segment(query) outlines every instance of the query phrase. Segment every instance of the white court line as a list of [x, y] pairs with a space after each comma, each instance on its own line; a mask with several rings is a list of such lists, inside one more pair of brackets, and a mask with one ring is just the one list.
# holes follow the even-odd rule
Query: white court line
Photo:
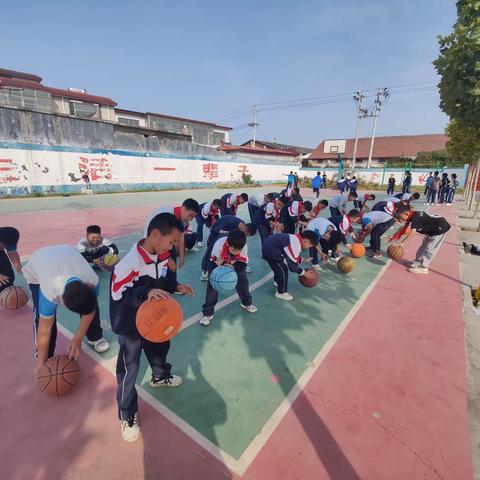
[[[301, 394], [308, 383], [325, 359], [332, 347], [337, 342], [382, 276], [392, 261], [388, 260], [372, 282], [362, 294], [347, 315], [313, 360], [269, 419], [263, 426], [260, 433], [254, 438], [238, 460], [223, 451], [164, 405], [141, 386], [137, 384], [138, 393], [141, 398], [215, 458], [224, 464], [237, 475], [242, 476], [272, 435], [297, 398]], [[82, 348], [84, 352], [101, 365], [115, 377], [116, 357], [106, 360], [99, 354], [84, 344]], [[269, 274], [252, 285], [252, 289], [257, 288], [267, 282], [274, 274]], [[57, 328], [70, 340], [74, 335], [57, 321]], [[224, 300], [230, 303], [235, 300], [236, 294]], [[195, 315], [186, 320], [191, 324], [195, 323]]]

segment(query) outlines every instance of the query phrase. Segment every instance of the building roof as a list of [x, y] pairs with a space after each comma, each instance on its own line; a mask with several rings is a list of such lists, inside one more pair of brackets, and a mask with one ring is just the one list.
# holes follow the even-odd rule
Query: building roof
[[40, 83], [36, 83], [26, 80], [20, 80], [16, 78], [8, 77], [3, 77], [0, 69], [0, 87], [5, 86], [19, 88], [26, 88], [41, 91], [48, 92], [52, 95], [66, 98], [74, 100], [82, 101], [104, 105], [113, 106], [118, 105], [112, 99], [100, 96], [92, 95], [85, 93], [56, 88], [46, 86]]
[[233, 153], [241, 153], [262, 155], [281, 156], [287, 156], [294, 157], [298, 156], [298, 152], [289, 151], [289, 150], [274, 149], [256, 148], [243, 146], [239, 146], [223, 144], [218, 149], [226, 152]]
[[[442, 134], [422, 134], [420, 135], [390, 136], [376, 137], [373, 150], [373, 158], [414, 157], [420, 152], [428, 152], [444, 150], [448, 139], [446, 135]], [[336, 159], [338, 155], [336, 152], [324, 152], [324, 147], [325, 141], [335, 141], [333, 140], [324, 140], [320, 144], [310, 155], [310, 160]], [[369, 137], [358, 139], [356, 159], [368, 158], [371, 138]], [[340, 154], [343, 159], [353, 158], [353, 156], [355, 138], [341, 140], [346, 142], [345, 152]]]
[[[264, 140], [255, 140], [256, 145], [262, 145], [269, 148], [269, 149], [284, 150], [297, 152], [297, 155], [310, 153], [315, 150], [312, 148], [298, 146], [266, 141]], [[251, 139], [241, 144], [243, 146], [250, 145], [253, 143], [253, 139]]]
[[188, 118], [174, 116], [157, 113], [151, 112], [146, 112], [146, 116], [147, 115], [164, 118], [168, 119], [175, 120], [183, 121], [193, 123], [209, 126], [220, 129], [229, 131], [232, 130], [232, 129], [233, 128], [224, 126], [218, 125], [214, 123], [203, 121], [190, 119]]
[[131, 115], [137, 116], [146, 117], [146, 114], [143, 112], [134, 111], [120, 108], [115, 108], [115, 112], [118, 113], [122, 114]]
[[0, 77], [5, 77], [21, 79], [27, 80], [39, 83], [43, 80], [42, 79], [41, 77], [33, 74], [0, 68]]

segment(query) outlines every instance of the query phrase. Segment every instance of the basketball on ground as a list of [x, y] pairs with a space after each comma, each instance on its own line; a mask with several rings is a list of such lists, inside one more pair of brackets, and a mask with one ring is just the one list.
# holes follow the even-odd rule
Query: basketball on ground
[[141, 336], [147, 340], [156, 343], [160, 343], [168, 341], [176, 335], [180, 329], [183, 321], [183, 311], [179, 303], [171, 297], [167, 299], [145, 301], [139, 308], [136, 315], [136, 326]]
[[339, 270], [343, 273], [349, 273], [354, 269], [355, 265], [355, 260], [351, 257], [346, 256], [342, 256], [337, 262], [337, 266]]
[[387, 254], [390, 259], [394, 260], [398, 260], [403, 257], [404, 251], [404, 249], [402, 245], [398, 244], [396, 245], [390, 245], [387, 249]]
[[80, 369], [77, 361], [68, 357], [68, 355], [61, 355], [50, 358], [37, 372], [36, 380], [42, 392], [44, 392], [52, 396], [61, 396], [69, 393], [73, 388], [77, 382], [80, 376]]
[[300, 276], [298, 276], [299, 281], [301, 285], [307, 288], [312, 288], [316, 286], [318, 284], [319, 278], [318, 272], [314, 269], [312, 268], [308, 268], [310, 269], [306, 269], [306, 271], [311, 272], [313, 272], [312, 277], [308, 277], [304, 275]]
[[119, 258], [117, 254], [113, 254], [109, 253], [103, 257], [103, 262], [106, 266], [111, 267], [115, 265], [119, 262]]
[[355, 258], [359, 258], [364, 256], [366, 252], [364, 245], [360, 243], [354, 243], [351, 248], [350, 251], [351, 256]]
[[236, 287], [238, 282], [238, 277], [233, 267], [225, 265], [222, 265], [215, 268], [210, 274], [209, 280], [211, 285], [217, 292], [221, 293], [225, 293], [233, 291]]
[[10, 286], [3, 290], [0, 294], [0, 307], [7, 310], [17, 310], [25, 306], [28, 302], [28, 296], [26, 292], [22, 287], [16, 286]]

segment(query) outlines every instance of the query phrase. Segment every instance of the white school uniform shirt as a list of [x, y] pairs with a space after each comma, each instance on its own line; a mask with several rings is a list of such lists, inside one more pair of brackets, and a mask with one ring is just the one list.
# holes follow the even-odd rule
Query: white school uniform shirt
[[265, 195], [262, 193], [256, 193], [250, 196], [249, 197], [249, 204], [253, 205], [251, 206], [259, 207], [263, 206], [265, 203]]
[[64, 292], [66, 284], [70, 281], [75, 280], [79, 280], [97, 290], [98, 293], [99, 278], [75, 246], [66, 245], [56, 245], [41, 248], [34, 252], [23, 269], [23, 275], [29, 284], [39, 285], [40, 289], [39, 300], [39, 312], [42, 317], [47, 318], [55, 315], [56, 307], [63, 304], [62, 296]]
[[243, 248], [239, 254], [234, 257], [228, 252], [228, 245], [225, 245], [227, 241], [227, 237], [221, 237], [214, 243], [211, 254], [211, 260], [214, 261], [217, 259], [222, 257], [226, 259], [225, 263], [229, 263], [235, 260], [241, 261], [248, 264], [248, 247], [246, 243]]
[[[402, 200], [394, 196], [389, 196], [385, 198], [384, 201], [395, 203], [397, 203], [401, 201]], [[403, 201], [403, 198], [402, 199]]]
[[325, 218], [319, 217], [311, 220], [307, 225], [306, 229], [314, 232], [321, 237], [323, 237], [327, 231], [328, 227], [333, 227], [333, 230], [337, 230], [334, 224], [327, 219]]
[[91, 245], [84, 236], [77, 244], [77, 249], [82, 253], [93, 253], [105, 246], [109, 247], [109, 253], [114, 253], [113, 248], [110, 248], [112, 242], [108, 239], [104, 237], [101, 237], [101, 241], [99, 245], [95, 246]]
[[204, 219], [207, 219], [211, 213], [212, 202], [206, 202], [204, 206], [202, 207], [201, 214]]
[[407, 201], [411, 199], [409, 198], [411, 198], [413, 194], [411, 193], [404, 193], [402, 196], [402, 200]]
[[386, 212], [378, 211], [372, 211], [367, 213], [362, 216], [362, 223], [364, 226], [373, 225], [374, 228], [376, 225], [390, 221], [394, 217]]
[[348, 201], [348, 195], [339, 194], [332, 198], [330, 202], [329, 201], [329, 206], [342, 210], [342, 209]]

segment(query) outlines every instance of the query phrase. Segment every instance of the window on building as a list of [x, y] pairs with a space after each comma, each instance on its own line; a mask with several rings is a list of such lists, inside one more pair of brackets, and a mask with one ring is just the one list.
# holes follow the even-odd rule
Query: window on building
[[223, 142], [225, 142], [225, 133], [223, 132], [218, 132], [214, 131], [212, 135], [212, 145], [219, 145]]
[[203, 145], [208, 145], [209, 141], [208, 128], [199, 125], [195, 125], [194, 127], [193, 125], [192, 141], [195, 143]]
[[99, 118], [99, 106], [96, 104], [80, 102], [81, 101], [69, 101], [69, 109], [70, 115], [85, 118]]
[[42, 91], [30, 89], [10, 88], [0, 88], [0, 104], [13, 107], [22, 108], [35, 111], [52, 112], [52, 101], [50, 93]]
[[121, 124], [136, 127], [140, 126], [140, 121], [137, 119], [130, 118], [126, 117], [122, 117], [118, 116], [118, 123]]
[[338, 153], [339, 147], [337, 146], [330, 146], [330, 153]]

